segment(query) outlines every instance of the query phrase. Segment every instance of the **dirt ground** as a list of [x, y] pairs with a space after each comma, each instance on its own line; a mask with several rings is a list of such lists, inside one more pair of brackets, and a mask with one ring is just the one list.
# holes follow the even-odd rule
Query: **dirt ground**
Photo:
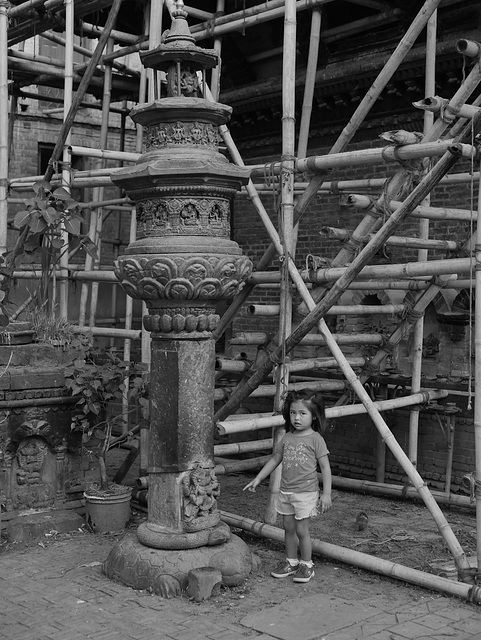
[[[333, 507], [328, 513], [310, 521], [312, 536], [322, 541], [346, 547], [424, 571], [433, 571], [433, 566], [442, 567], [451, 561], [451, 556], [431, 515], [422, 503], [381, 498], [355, 493], [333, 490]], [[354, 599], [375, 598], [377, 603], [389, 606], [390, 602], [406, 604], [428, 597], [438, 597], [440, 594], [368, 571], [316, 556], [316, 577], [309, 583], [301, 586], [289, 580], [277, 580], [270, 577], [270, 568], [284, 557], [283, 545], [238, 529], [232, 531], [242, 538], [261, 561], [259, 569], [251, 574], [244, 584], [232, 589], [222, 589], [219, 596], [203, 603], [191, 605], [199, 607], [199, 613], [215, 610], [216, 614], [238, 621], [246, 615], [306, 594], [329, 593], [335, 596]], [[253, 473], [237, 473], [218, 477], [221, 484], [220, 509], [262, 522], [268, 496], [268, 484], [265, 480], [255, 494], [241, 490], [252, 477]], [[476, 555], [476, 524], [474, 511], [445, 508], [446, 517], [467, 556]], [[115, 544], [119, 536], [103, 534], [102, 538], [85, 530], [77, 533], [52, 535], [42, 540], [41, 545], [64, 544], [77, 537], [82, 538], [82, 544]], [[133, 508], [129, 529], [134, 531], [146, 517], [145, 511]], [[24, 553], [29, 551], [8, 543], [2, 538], [0, 553]], [[360, 531], [355, 519], [361, 510], [368, 515], [367, 527]], [[136, 476], [133, 469], [126, 481], [129, 485]], [[434, 573], [443, 573], [437, 568]]]

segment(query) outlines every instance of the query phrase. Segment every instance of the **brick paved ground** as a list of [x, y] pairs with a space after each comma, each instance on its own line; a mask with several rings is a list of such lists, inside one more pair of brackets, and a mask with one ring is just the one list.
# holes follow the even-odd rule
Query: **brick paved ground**
[[[244, 640], [248, 639], [267, 640], [279, 639], [296, 640], [349, 640], [360, 638], [379, 640], [434, 639], [481, 640], [481, 607], [420, 589], [415, 590], [387, 580], [376, 590], [369, 583], [369, 574], [362, 576], [348, 567], [324, 566], [326, 578], [332, 572], [336, 572], [336, 589], [326, 588], [326, 593], [316, 595], [309, 584], [299, 590], [298, 598], [306, 599], [319, 618], [319, 634], [313, 635], [312, 622], [295, 600], [286, 597], [282, 582], [266, 577], [266, 572], [250, 577], [248, 589], [224, 590], [216, 600], [198, 604], [184, 598], [165, 600], [144, 592], [138, 592], [104, 578], [100, 566], [115, 542], [114, 536], [97, 536], [83, 532], [68, 535], [48, 536], [39, 544], [24, 548], [9, 548], [0, 555], [0, 640], [75, 640], [85, 639], [108, 640]], [[287, 609], [292, 629], [288, 636], [274, 625], [266, 631], [261, 625], [269, 619], [275, 619], [275, 608]], [[330, 619], [326, 598], [339, 607], [355, 607], [363, 613], [359, 622], [348, 621], [342, 614]], [[323, 623], [332, 625], [327, 634], [324, 630]], [[266, 589], [271, 601], [266, 601]]]

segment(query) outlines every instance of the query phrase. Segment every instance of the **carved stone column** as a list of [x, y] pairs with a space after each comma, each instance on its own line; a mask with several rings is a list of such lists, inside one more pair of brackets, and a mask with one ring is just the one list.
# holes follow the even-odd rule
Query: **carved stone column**
[[187, 25], [186, 14], [179, 8], [173, 15], [172, 28], [159, 47], [142, 55], [143, 65], [167, 72], [167, 96], [133, 109], [130, 116], [144, 127], [145, 152], [135, 167], [119, 171], [112, 179], [137, 203], [138, 239], [130, 245], [115, 265], [116, 275], [128, 295], [146, 301], [148, 312], [143, 324], [152, 334], [151, 399], [151, 425], [149, 470], [148, 522], [139, 527], [138, 539], [143, 545], [159, 549], [186, 549], [221, 544], [230, 538], [229, 528], [221, 523], [217, 505], [219, 486], [214, 473], [213, 448], [214, 344], [212, 333], [217, 324], [216, 302], [235, 296], [252, 269], [251, 262], [230, 238], [230, 217], [234, 195], [248, 179], [248, 170], [231, 164], [219, 150], [219, 126], [229, 121], [231, 108], [201, 98], [200, 85], [205, 69], [215, 67], [218, 61], [217, 52], [196, 47]]

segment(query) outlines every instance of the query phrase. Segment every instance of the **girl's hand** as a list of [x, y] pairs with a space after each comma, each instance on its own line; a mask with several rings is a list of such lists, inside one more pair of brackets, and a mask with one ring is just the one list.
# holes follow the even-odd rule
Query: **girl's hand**
[[251, 492], [255, 492], [256, 490], [256, 488], [259, 484], [259, 480], [256, 478], [253, 479], [253, 480], [246, 485], [243, 489], [243, 491], [247, 490]]
[[320, 498], [319, 502], [319, 506], [321, 513], [325, 513], [330, 509], [332, 505], [331, 496], [325, 496], [323, 493]]

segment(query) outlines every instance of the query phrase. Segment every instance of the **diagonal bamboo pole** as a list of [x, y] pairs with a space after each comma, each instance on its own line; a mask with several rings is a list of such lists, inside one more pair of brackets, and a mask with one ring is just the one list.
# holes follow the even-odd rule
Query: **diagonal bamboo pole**
[[[426, 25], [430, 17], [437, 8], [441, 0], [426, 0], [408, 30], [358, 106], [355, 112], [331, 149], [330, 153], [339, 153], [345, 149], [366, 117], [375, 102], [382, 92]], [[297, 202], [294, 211], [294, 224], [298, 222], [325, 179], [327, 172], [322, 172], [312, 177], [302, 195]], [[213, 335], [216, 340], [220, 338], [228, 325], [244, 303], [252, 291], [252, 287], [247, 284], [229, 306], [227, 312], [223, 315], [219, 324]], [[256, 266], [256, 269], [261, 270], [265, 269], [276, 255], [276, 247], [273, 241]], [[231, 142], [227, 135], [228, 131], [224, 124], [219, 130], [229, 149]]]

